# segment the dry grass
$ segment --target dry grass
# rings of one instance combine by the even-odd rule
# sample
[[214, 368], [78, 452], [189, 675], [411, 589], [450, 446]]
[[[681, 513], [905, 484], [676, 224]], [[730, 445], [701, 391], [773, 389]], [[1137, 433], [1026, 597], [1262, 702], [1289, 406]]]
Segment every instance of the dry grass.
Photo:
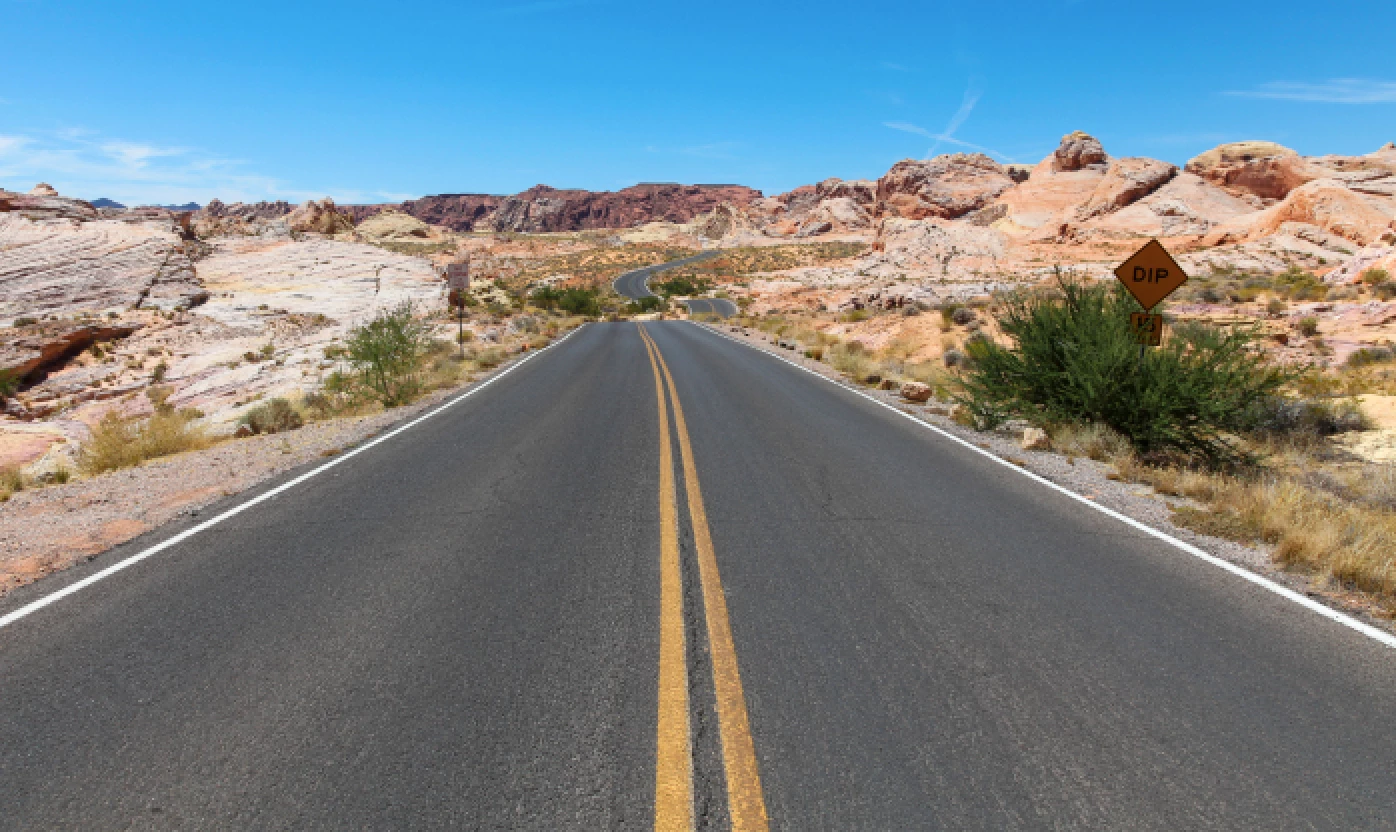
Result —
[[137, 465], [151, 459], [210, 446], [214, 441], [201, 426], [195, 424], [191, 414], [162, 407], [153, 415], [145, 419], [124, 418], [113, 412], [107, 414], [92, 431], [92, 437], [79, 452], [79, 464], [84, 473], [93, 474]]
[[23, 490], [26, 486], [26, 481], [19, 467], [0, 468], [0, 502], [8, 501], [13, 494]]

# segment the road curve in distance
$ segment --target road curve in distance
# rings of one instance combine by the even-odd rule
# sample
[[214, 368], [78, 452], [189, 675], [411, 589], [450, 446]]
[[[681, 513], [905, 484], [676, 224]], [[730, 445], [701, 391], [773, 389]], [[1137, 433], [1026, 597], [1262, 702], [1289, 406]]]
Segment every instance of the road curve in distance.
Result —
[[613, 286], [618, 293], [632, 299], [654, 296], [647, 286], [648, 279], [659, 272], [708, 259], [720, 253], [716, 250], [702, 252], [697, 255], [630, 271], [622, 274], [613, 281]]

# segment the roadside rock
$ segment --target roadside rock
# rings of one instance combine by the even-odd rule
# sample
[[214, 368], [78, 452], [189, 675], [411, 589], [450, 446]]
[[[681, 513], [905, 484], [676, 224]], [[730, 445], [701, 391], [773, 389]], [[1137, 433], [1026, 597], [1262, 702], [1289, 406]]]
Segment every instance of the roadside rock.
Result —
[[1046, 431], [1035, 427], [1026, 427], [1023, 431], [1020, 443], [1023, 450], [1049, 450], [1051, 446], [1050, 440]]
[[900, 390], [901, 397], [910, 401], [920, 403], [924, 403], [930, 399], [932, 394], [932, 389], [925, 383], [912, 381], [902, 384]]
[[928, 218], [957, 218], [983, 207], [1014, 185], [1014, 181], [1000, 165], [983, 153], [940, 155], [929, 161], [907, 159], [897, 163], [877, 182], [877, 198], [887, 216], [916, 220]]

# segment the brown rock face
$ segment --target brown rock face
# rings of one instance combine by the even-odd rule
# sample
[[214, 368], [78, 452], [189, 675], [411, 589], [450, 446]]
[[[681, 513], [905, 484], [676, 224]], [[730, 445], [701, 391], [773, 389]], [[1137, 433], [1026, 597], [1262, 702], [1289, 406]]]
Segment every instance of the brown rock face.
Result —
[[1109, 158], [1098, 140], [1082, 131], [1076, 131], [1063, 137], [1058, 149], [1054, 153], [1052, 159], [1052, 169], [1057, 172], [1066, 172], [1092, 168], [1104, 170]]
[[[63, 219], [82, 221], [96, 219], [99, 213], [89, 202], [61, 197], [48, 185], [37, 186], [30, 194], [21, 194], [0, 190], [0, 213], [15, 213], [32, 220]], [[43, 191], [52, 193], [37, 193]]]
[[565, 231], [605, 228], [625, 228], [653, 221], [686, 222], [717, 207], [725, 201], [743, 207], [761, 197], [760, 191], [737, 185], [684, 185], [666, 184], [639, 184], [616, 192], [594, 192], [578, 190], [561, 190], [541, 185], [502, 200], [488, 224], [496, 231]]
[[141, 328], [138, 323], [123, 323], [108, 325], [76, 325], [66, 322], [31, 327], [18, 338], [0, 346], [0, 367], [12, 373], [26, 384], [41, 381], [45, 374], [61, 366], [71, 358], [98, 341], [110, 341], [125, 337]]
[[820, 200], [835, 198], [849, 198], [859, 205], [870, 206], [876, 202], [877, 183], [867, 180], [843, 180], [836, 178], [829, 178], [815, 185], [815, 191]]
[[887, 215], [909, 219], [922, 219], [930, 217], [949, 219], [956, 218], [981, 208], [1014, 185], [1014, 181], [1001, 166], [983, 153], [942, 155], [928, 161], [904, 160], [895, 164], [877, 183], [877, 197]]
[[496, 195], [476, 194], [445, 194], [424, 197], [402, 203], [400, 210], [429, 224], [442, 226], [457, 231], [469, 231], [486, 222], [505, 198]]
[[1144, 158], [1123, 158], [1112, 161], [1102, 181], [1098, 184], [1090, 197], [1077, 211], [1077, 220], [1085, 220], [1119, 210], [1154, 192], [1172, 179], [1178, 173], [1178, 168], [1170, 163]]
[[332, 234], [353, 229], [353, 224], [347, 216], [339, 212], [332, 198], [327, 197], [319, 201], [309, 200], [286, 217], [292, 231], [311, 232], [326, 234]]
[[1239, 194], [1249, 194], [1265, 199], [1283, 199], [1294, 189], [1321, 176], [1323, 172], [1314, 170], [1293, 150], [1271, 142], [1249, 141], [1221, 145], [1194, 158], [1186, 164], [1185, 170], [1200, 176], [1218, 186]]

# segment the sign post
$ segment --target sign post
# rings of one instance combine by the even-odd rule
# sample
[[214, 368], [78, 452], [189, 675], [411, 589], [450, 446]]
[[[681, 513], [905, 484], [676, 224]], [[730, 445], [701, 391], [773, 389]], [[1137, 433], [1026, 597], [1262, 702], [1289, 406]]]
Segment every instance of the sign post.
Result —
[[1145, 347], [1161, 345], [1163, 330], [1163, 317], [1152, 312], [1157, 305], [1186, 282], [1188, 277], [1158, 240], [1151, 240], [1136, 253], [1114, 270], [1117, 278], [1146, 311], [1142, 313], [1131, 313], [1130, 325], [1140, 346], [1141, 360]]
[[458, 345], [460, 357], [464, 358], [463, 320], [465, 315], [466, 297], [470, 282], [469, 275], [469, 259], [462, 261], [454, 261], [447, 264], [445, 270], [449, 291], [449, 303], [455, 309], [458, 322]]

